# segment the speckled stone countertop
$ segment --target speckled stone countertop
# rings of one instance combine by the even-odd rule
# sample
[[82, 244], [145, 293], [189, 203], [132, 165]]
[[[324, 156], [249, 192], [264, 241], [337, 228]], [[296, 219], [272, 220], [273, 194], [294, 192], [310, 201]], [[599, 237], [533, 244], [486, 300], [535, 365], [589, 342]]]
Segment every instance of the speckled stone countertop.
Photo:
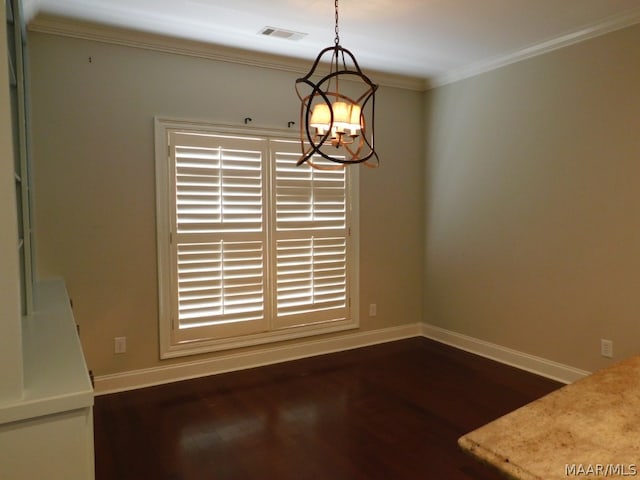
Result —
[[564, 387], [465, 435], [458, 440], [460, 447], [475, 458], [499, 470], [508, 478], [526, 480], [549, 480], [573, 478], [588, 479], [602, 478], [621, 479], [640, 478], [640, 356], [636, 356], [606, 368]]

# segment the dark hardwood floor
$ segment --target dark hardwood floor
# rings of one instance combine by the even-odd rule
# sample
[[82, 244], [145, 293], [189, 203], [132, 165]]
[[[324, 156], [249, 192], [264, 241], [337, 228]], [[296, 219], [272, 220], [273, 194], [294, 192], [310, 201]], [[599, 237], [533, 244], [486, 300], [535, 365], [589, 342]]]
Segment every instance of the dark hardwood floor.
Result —
[[456, 444], [461, 435], [558, 388], [561, 384], [422, 338], [415, 338], [276, 365], [121, 393], [96, 397], [94, 413], [96, 480], [304, 479], [343, 480], [372, 479], [435, 479], [439, 480], [476, 479], [488, 480], [502, 477], [462, 453]]

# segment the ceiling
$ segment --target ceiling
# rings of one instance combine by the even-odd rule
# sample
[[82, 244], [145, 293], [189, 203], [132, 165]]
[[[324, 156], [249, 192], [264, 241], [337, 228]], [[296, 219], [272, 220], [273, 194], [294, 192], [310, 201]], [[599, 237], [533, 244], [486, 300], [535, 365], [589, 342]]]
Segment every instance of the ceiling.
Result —
[[[341, 0], [339, 6], [340, 44], [355, 54], [362, 68], [428, 79], [445, 79], [483, 70], [640, 22], [640, 0]], [[334, 45], [334, 1], [325, 0], [22, 0], [27, 21], [40, 13], [48, 14], [256, 51], [312, 60], [322, 48]], [[299, 40], [289, 40], [258, 33], [266, 26], [308, 34]]]

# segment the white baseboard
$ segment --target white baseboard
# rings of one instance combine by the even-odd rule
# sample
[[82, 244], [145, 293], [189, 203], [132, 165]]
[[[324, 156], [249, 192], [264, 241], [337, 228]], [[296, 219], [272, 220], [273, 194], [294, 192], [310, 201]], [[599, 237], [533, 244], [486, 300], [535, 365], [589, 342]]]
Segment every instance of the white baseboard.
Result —
[[468, 352], [475, 354], [527, 371], [561, 382], [568, 384], [585, 377], [591, 373], [583, 370], [518, 351], [445, 329], [428, 324], [422, 324], [422, 335], [426, 337]]
[[315, 339], [288, 345], [266, 347], [245, 352], [229, 354], [203, 360], [179, 363], [109, 375], [95, 376], [95, 395], [102, 395], [227, 372], [246, 369], [282, 362], [414, 337], [421, 336], [527, 371], [565, 383], [571, 383], [590, 374], [589, 372], [504, 347], [428, 324], [415, 323], [398, 327], [355, 333], [322, 339]]
[[199, 361], [185, 362], [109, 375], [95, 376], [95, 395], [118, 392], [227, 372], [251, 368], [308, 357], [352, 349], [421, 335], [422, 327], [420, 323], [416, 323], [398, 327], [355, 333], [322, 339], [309, 340], [288, 345], [266, 347], [245, 352], [225, 355]]

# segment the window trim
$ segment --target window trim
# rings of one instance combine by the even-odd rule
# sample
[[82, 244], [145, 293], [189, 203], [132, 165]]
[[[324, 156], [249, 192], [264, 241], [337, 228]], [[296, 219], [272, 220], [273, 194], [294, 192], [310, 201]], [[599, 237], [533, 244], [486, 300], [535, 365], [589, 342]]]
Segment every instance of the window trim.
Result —
[[[273, 129], [225, 124], [217, 124], [163, 117], [155, 117], [154, 122], [156, 186], [156, 233], [157, 255], [158, 297], [158, 317], [160, 358], [165, 359], [258, 345], [355, 329], [360, 327], [359, 297], [359, 173], [357, 168], [347, 168], [350, 184], [348, 207], [351, 221], [350, 228], [352, 254], [349, 265], [350, 318], [333, 322], [299, 326], [235, 337], [216, 339], [211, 338], [187, 342], [178, 342], [174, 340], [173, 329], [171, 322], [172, 299], [162, 292], [171, 292], [171, 278], [175, 271], [171, 261], [170, 237], [171, 233], [172, 192], [170, 190], [172, 175], [168, 158], [167, 131], [175, 129], [182, 129], [217, 134], [265, 137], [272, 139], [299, 140], [299, 136], [290, 130], [284, 129]], [[271, 203], [272, 189], [267, 194], [267, 201]], [[272, 168], [267, 168], [267, 176], [272, 177]], [[266, 229], [271, 232], [271, 218]], [[267, 285], [267, 295], [273, 295]], [[271, 311], [266, 311], [267, 316], [271, 316]], [[271, 177], [267, 181], [271, 185]]]

